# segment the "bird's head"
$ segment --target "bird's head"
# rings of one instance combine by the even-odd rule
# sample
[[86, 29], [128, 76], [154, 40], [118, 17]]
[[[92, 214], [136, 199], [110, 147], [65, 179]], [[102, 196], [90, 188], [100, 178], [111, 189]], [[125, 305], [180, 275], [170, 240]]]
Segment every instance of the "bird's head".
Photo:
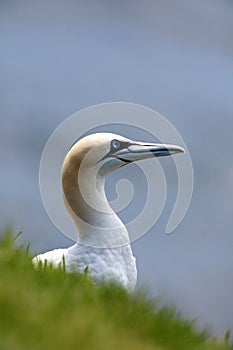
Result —
[[144, 159], [156, 157], [160, 157], [172, 155], [179, 153], [185, 152], [183, 148], [179, 146], [169, 144], [151, 143], [135, 141], [116, 134], [108, 133], [96, 133], [87, 136], [81, 139], [73, 146], [68, 154], [70, 160], [76, 162], [84, 168], [93, 169], [102, 175], [105, 176], [115, 170], [132, 162]]

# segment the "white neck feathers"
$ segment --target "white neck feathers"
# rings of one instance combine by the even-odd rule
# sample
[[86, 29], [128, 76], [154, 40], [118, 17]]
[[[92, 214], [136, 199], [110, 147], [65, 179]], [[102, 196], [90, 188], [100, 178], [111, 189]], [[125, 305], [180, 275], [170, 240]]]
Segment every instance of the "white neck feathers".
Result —
[[105, 192], [105, 177], [99, 173], [97, 168], [93, 167], [87, 167], [82, 161], [82, 157], [78, 157], [70, 152], [67, 156], [64, 162], [62, 170], [62, 182], [64, 203], [68, 212], [76, 226], [78, 233], [78, 239], [80, 243], [97, 247], [113, 247], [128, 244], [129, 240], [127, 229], [120, 219], [110, 206], [107, 200]]

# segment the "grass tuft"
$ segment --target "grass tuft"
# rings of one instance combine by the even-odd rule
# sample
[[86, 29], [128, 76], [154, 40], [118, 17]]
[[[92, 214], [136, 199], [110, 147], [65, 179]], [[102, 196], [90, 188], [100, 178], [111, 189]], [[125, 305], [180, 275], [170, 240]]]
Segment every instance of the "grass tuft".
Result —
[[229, 342], [230, 335], [228, 330], [223, 341], [208, 338], [202, 333], [196, 331], [193, 322], [188, 322], [177, 314], [175, 308], [167, 308], [159, 309], [156, 304], [148, 301], [142, 293], [131, 295], [121, 288], [113, 284], [105, 285], [94, 285], [88, 277], [88, 267], [82, 276], [75, 274], [66, 274], [65, 263], [57, 269], [48, 264], [35, 268], [32, 263], [28, 248], [14, 246], [15, 239], [8, 231], [0, 243], [0, 350], [7, 350], [74, 349], [119, 350], [134, 349], [153, 350], [174, 349], [185, 350], [222, 350], [233, 349]]

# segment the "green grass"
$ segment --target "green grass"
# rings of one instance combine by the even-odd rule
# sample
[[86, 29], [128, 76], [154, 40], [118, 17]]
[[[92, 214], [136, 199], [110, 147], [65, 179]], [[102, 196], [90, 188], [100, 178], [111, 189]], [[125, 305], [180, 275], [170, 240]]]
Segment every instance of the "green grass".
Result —
[[0, 350], [65, 349], [128, 350], [170, 349], [175, 350], [196, 349], [200, 350], [233, 349], [227, 342], [211, 339], [196, 331], [192, 322], [188, 322], [177, 316], [174, 310], [156, 308], [155, 303], [148, 302], [145, 297], [138, 295], [129, 295], [125, 290], [113, 285], [102, 286], [93, 284], [87, 276], [67, 275], [63, 268], [54, 269], [50, 266], [34, 268], [27, 250], [15, 247], [12, 236], [6, 234], [0, 243]]

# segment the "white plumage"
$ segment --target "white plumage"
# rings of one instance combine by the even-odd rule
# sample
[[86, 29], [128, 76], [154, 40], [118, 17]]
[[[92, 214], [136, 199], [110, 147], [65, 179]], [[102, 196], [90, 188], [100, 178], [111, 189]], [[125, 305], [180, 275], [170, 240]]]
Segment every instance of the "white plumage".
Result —
[[130, 245], [128, 245], [112, 248], [97, 248], [83, 245], [78, 243], [66, 249], [56, 249], [37, 256], [34, 261], [40, 260], [44, 262], [46, 260], [56, 266], [63, 263], [63, 255], [65, 260], [66, 271], [69, 272], [76, 271], [82, 273], [85, 271], [86, 267], [88, 267], [88, 274], [97, 282], [107, 282], [116, 281], [121, 285], [129, 290], [133, 290], [135, 288], [137, 277], [136, 261], [132, 253]]
[[185, 151], [179, 146], [136, 142], [115, 134], [107, 133], [98, 133], [84, 137], [75, 144], [68, 153], [64, 161], [62, 169], [62, 183], [64, 203], [77, 229], [78, 243], [66, 249], [57, 249], [36, 256], [33, 261], [36, 265], [39, 261], [51, 263], [55, 266], [62, 264], [65, 259], [66, 272], [75, 271], [82, 274], [88, 267], [88, 275], [97, 282], [102, 282], [114, 281], [131, 291], [135, 288], [137, 276], [136, 262], [131, 249], [127, 228], [110, 206], [107, 200], [104, 187], [106, 176], [113, 171], [134, 161], [147, 158], [165, 156]]

